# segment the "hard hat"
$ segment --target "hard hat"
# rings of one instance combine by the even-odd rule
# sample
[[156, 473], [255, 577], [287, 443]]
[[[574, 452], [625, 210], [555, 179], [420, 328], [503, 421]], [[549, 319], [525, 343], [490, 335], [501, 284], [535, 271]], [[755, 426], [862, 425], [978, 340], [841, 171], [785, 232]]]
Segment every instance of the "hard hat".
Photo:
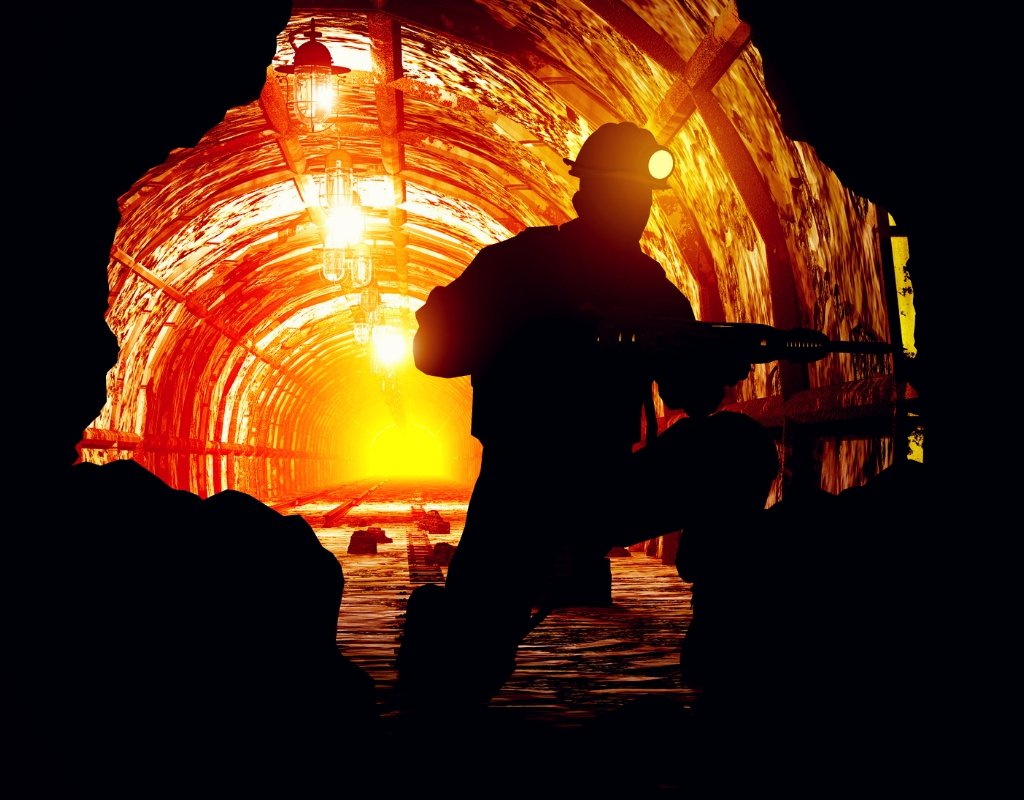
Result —
[[658, 144], [652, 133], [630, 122], [604, 123], [589, 136], [583, 144], [575, 160], [564, 158], [563, 162], [571, 167], [569, 174], [581, 178], [590, 175], [640, 182], [653, 188], [667, 188], [667, 180], [674, 166], [674, 158], [668, 149]]

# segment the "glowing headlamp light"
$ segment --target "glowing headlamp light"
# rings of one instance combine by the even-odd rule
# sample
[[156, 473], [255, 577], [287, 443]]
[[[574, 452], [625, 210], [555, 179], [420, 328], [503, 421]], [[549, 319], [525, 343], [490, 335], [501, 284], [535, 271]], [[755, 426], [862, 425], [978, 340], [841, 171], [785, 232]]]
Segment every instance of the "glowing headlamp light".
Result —
[[669, 150], [663, 148], [659, 148], [653, 152], [648, 161], [647, 167], [649, 175], [656, 180], [664, 180], [672, 173], [674, 166], [674, 158]]

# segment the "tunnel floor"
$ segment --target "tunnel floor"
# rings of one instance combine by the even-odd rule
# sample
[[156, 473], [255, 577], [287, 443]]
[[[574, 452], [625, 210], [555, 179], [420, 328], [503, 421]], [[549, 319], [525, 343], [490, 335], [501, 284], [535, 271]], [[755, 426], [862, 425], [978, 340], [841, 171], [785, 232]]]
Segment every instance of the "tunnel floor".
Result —
[[[773, 751], [772, 734], [759, 738], [763, 728], [727, 728], [708, 737], [695, 710], [699, 693], [681, 682], [678, 648], [691, 620], [691, 585], [681, 580], [674, 566], [641, 550], [610, 559], [612, 605], [557, 608], [526, 637], [518, 652], [515, 672], [480, 716], [465, 720], [411, 718], [399, 710], [394, 663], [408, 594], [425, 581], [443, 582], [445, 567], [424, 565], [415, 555], [425, 542], [457, 544], [463, 528], [471, 488], [440, 483], [367, 480], [334, 488], [324, 496], [275, 506], [281, 513], [302, 515], [342, 566], [345, 580], [337, 631], [339, 650], [374, 679], [382, 734], [375, 745], [373, 773], [379, 773], [391, 796], [436, 796], [437, 790], [468, 792], [473, 796], [512, 796], [539, 792], [541, 796], [682, 796], [700, 786], [750, 788], [748, 781], [760, 787], [771, 770], [784, 787], [807, 770], [807, 757], [799, 747], [790, 754], [786, 739]], [[379, 543], [375, 554], [348, 553], [353, 531], [379, 526], [392, 541]], [[771, 730], [784, 730], [787, 717], [785, 689], [766, 684], [762, 689], [774, 710], [766, 720]], [[417, 526], [414, 509], [437, 510], [451, 525], [446, 533], [425, 532]], [[347, 774], [342, 754], [337, 774]], [[530, 525], [528, 501], [521, 510]]]
[[[690, 619], [690, 586], [681, 581], [674, 567], [635, 549], [626, 556], [612, 558], [612, 605], [608, 607], [569, 607], [555, 610], [529, 634], [519, 649], [516, 671], [490, 706], [495, 716], [571, 728], [638, 700], [654, 699], [685, 709], [692, 701], [694, 692], [680, 683], [678, 672], [679, 644]], [[338, 624], [338, 641], [341, 652], [371, 675], [377, 685], [379, 709], [385, 719], [397, 714], [394, 695], [394, 660], [407, 599], [412, 589], [427, 581], [443, 582], [445, 566], [424, 568], [423, 563], [410, 563], [410, 541], [457, 544], [463, 528], [471, 488], [453, 484], [371, 479], [347, 484], [305, 501], [275, 506], [283, 514], [300, 514], [310, 523], [322, 544], [340, 560], [345, 582]], [[377, 525], [393, 541], [378, 543], [376, 554], [350, 554], [348, 550], [353, 531]], [[415, 510], [437, 510], [451, 528], [447, 533], [422, 531], [416, 524]]]
[[[479, 718], [466, 725], [404, 720], [395, 695], [395, 660], [406, 603], [412, 589], [425, 582], [443, 582], [446, 567], [422, 563], [423, 544], [458, 543], [464, 524], [471, 487], [442, 483], [366, 480], [337, 487], [321, 496], [274, 507], [285, 514], [300, 514], [311, 524], [321, 543], [339, 559], [345, 578], [337, 632], [339, 650], [374, 679], [382, 726], [381, 757], [390, 770], [393, 757], [400, 754], [403, 766], [390, 775], [390, 789], [403, 795], [421, 793], [425, 786], [522, 792], [606, 792], [612, 789], [659, 796], [676, 794], [686, 777], [679, 771], [679, 731], [685, 731], [695, 695], [679, 678], [679, 645], [691, 617], [690, 588], [671, 565], [641, 551], [611, 558], [611, 606], [557, 608], [528, 635], [518, 650], [515, 672]], [[353, 531], [379, 526], [392, 541], [378, 543], [376, 554], [350, 554], [348, 550]], [[451, 526], [447, 533], [421, 531], [414, 513], [435, 509]], [[527, 524], [531, 524], [528, 505], [522, 509]]]

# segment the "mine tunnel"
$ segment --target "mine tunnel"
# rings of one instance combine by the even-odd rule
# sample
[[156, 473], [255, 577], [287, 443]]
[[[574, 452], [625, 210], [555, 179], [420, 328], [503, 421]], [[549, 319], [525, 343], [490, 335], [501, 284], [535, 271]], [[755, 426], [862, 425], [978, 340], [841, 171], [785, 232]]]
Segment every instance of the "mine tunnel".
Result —
[[[814, 328], [834, 339], [893, 343], [893, 355], [834, 354], [808, 364], [762, 363], [729, 395], [725, 407], [745, 411], [773, 429], [786, 462], [785, 481], [806, 481], [833, 493], [857, 486], [895, 461], [920, 457], [924, 434], [902, 366], [914, 356], [913, 292], [903, 268], [911, 245], [888, 210], [848, 189], [811, 146], [786, 136], [747, 23], [730, 4], [565, 3], [552, 10], [527, 4], [477, 3], [447, 15], [445, 5], [396, 2], [355, 9], [346, 3], [295, 4], [257, 101], [231, 109], [193, 147], [178, 148], [146, 172], [119, 198], [120, 222], [110, 249], [108, 322], [121, 350], [107, 377], [107, 403], [84, 432], [78, 449], [84, 462], [134, 459], [170, 485], [205, 497], [232, 488], [271, 504], [372, 476], [452, 480], [470, 485], [479, 467], [480, 447], [470, 436], [470, 379], [439, 379], [419, 373], [409, 355], [417, 311], [432, 288], [455, 279], [479, 249], [531, 226], [557, 225], [571, 219], [575, 183], [564, 162], [601, 123], [630, 119], [649, 128], [676, 158], [668, 189], [658, 192], [642, 246], [691, 300], [699, 319]], [[326, 106], [308, 103], [300, 68], [315, 50], [332, 97]], [[345, 207], [351, 230], [335, 228], [335, 212]], [[659, 426], [672, 423], [671, 412], [659, 406]], [[565, 414], [585, 399], [566, 397]]]
[[[947, 83], [919, 81], [917, 51], [935, 41], [926, 19], [887, 6], [840, 8], [823, 34], [818, 4], [596, 0], [549, 2], [466, 0], [249, 4], [223, 1], [192, 8], [168, 3], [144, 21], [130, 2], [66, 10], [55, 74], [86, 65], [59, 125], [37, 85], [26, 118], [43, 119], [48, 173], [17, 157], [43, 231], [18, 237], [35, 284], [15, 298], [40, 297], [38, 375], [23, 405], [40, 419], [15, 426], [60, 467], [33, 476], [45, 535], [31, 535], [20, 586], [34, 611], [19, 622], [16, 653], [46, 768], [58, 752], [73, 783], [122, 781], [179, 779], [189, 792], [213, 763], [228, 781], [260, 781], [282, 749], [329, 782], [354, 778], [352, 742], [390, 774], [393, 743], [409, 764], [408, 788], [490, 752], [491, 738], [466, 727], [458, 746], [375, 724], [394, 722], [395, 651], [412, 587], [443, 582], [481, 463], [481, 444], [471, 436], [472, 381], [424, 375], [410, 358], [418, 313], [432, 290], [459, 277], [481, 248], [531, 228], [571, 222], [577, 184], [565, 163], [602, 124], [627, 120], [648, 129], [675, 159], [640, 243], [704, 320], [811, 329], [861, 347], [805, 361], [763, 361], [728, 392], [721, 407], [756, 418], [772, 433], [782, 465], [759, 524], [720, 537], [737, 555], [725, 580], [742, 613], [735, 685], [758, 699], [745, 723], [772, 739], [782, 716], [810, 723], [772, 749], [786, 767], [805, 775], [810, 746], [830, 774], [852, 775], [872, 761], [920, 779], [906, 731], [936, 744], [948, 691], [950, 608], [935, 605], [941, 533], [903, 512], [951, 493], [891, 467], [933, 465], [952, 440], [941, 407], [970, 383], [939, 373], [934, 277], [956, 209], [917, 141]], [[533, 629], [495, 709], [518, 744], [499, 765], [530, 791], [538, 757], [559, 768], [568, 797], [583, 777], [562, 736], [638, 700], [687, 722], [697, 690], [680, 679], [680, 643], [694, 618], [690, 583], [676, 567], [671, 534], [610, 554], [611, 601], [556, 610]], [[589, 770], [595, 797], [613, 783], [681, 786], [702, 755], [692, 739], [655, 737], [645, 718], [625, 716], [579, 740], [578, 756], [623, 770]], [[809, 93], [796, 108], [783, 100], [758, 40], [777, 22], [775, 56], [803, 56]], [[545, 545], [529, 499], [509, 512], [523, 521], [522, 553]], [[686, 420], [654, 394], [654, 419], [660, 432]], [[552, 410], [571, 424], [585, 397], [562, 397]], [[827, 113], [839, 140], [821, 135]]]

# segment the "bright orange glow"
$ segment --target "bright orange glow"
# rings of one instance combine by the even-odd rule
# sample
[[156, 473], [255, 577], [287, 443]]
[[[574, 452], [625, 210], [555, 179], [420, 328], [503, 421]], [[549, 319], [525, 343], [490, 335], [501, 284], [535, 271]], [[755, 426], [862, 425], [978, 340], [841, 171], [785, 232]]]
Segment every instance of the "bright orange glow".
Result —
[[321, 122], [333, 114], [336, 101], [336, 95], [333, 76], [329, 67], [317, 66], [296, 67], [296, 79], [295, 84], [297, 105], [302, 111], [303, 115], [316, 122]]
[[374, 356], [379, 363], [384, 366], [394, 366], [405, 360], [409, 356], [411, 349], [408, 341], [401, 331], [389, 326], [375, 326], [372, 332], [372, 341], [374, 352]]
[[432, 431], [421, 426], [408, 425], [403, 428], [392, 425], [380, 431], [370, 443], [367, 465], [369, 474], [391, 477], [448, 478], [448, 464], [442, 443]]
[[332, 113], [336, 103], [336, 95], [331, 84], [322, 84], [317, 86], [314, 98], [314, 118], [318, 120], [325, 119]]
[[342, 248], [357, 244], [362, 240], [365, 226], [363, 213], [361, 207], [357, 205], [348, 204], [330, 208], [326, 217], [326, 225], [325, 246], [329, 248]]

